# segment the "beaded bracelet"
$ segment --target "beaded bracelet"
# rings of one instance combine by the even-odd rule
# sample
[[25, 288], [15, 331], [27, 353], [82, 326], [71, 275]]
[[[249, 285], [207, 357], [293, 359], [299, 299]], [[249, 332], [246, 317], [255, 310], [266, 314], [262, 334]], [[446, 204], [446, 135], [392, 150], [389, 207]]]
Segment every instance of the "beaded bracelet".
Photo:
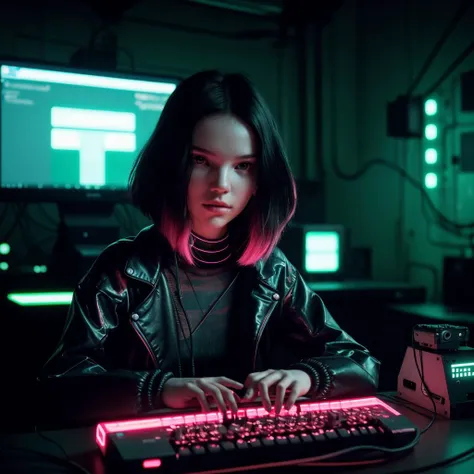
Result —
[[[168, 372], [163, 374], [156, 390], [153, 399], [155, 401], [158, 396], [161, 402], [161, 394], [165, 384], [168, 380], [174, 377], [174, 375], [172, 372]], [[159, 408], [154, 402], [153, 404], [153, 408]]]
[[328, 366], [320, 361], [315, 360], [311, 362], [315, 365], [315, 370], [319, 371], [321, 382], [318, 395], [322, 398], [327, 397], [332, 387], [333, 381], [333, 376]]
[[302, 370], [310, 376], [311, 381], [311, 385], [310, 389], [308, 393], [312, 394], [317, 395], [320, 389], [320, 376], [318, 372], [315, 368], [308, 364], [303, 362], [301, 362], [291, 366], [292, 369], [298, 370]]
[[155, 370], [151, 375], [149, 379], [147, 393], [147, 410], [151, 410], [154, 409], [154, 405], [153, 401], [154, 397], [154, 388], [156, 384], [157, 379], [159, 379], [162, 374], [162, 370]]

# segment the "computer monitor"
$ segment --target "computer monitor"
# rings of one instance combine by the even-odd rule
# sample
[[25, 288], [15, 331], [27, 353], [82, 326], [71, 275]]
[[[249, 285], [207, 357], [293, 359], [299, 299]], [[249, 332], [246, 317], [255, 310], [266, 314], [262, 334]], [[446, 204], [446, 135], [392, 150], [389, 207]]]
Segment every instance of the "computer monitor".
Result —
[[62, 66], [42, 65], [38, 63], [0, 60], [0, 85], [1, 91], [0, 114], [0, 201], [43, 201], [41, 202], [100, 201], [118, 202], [126, 197], [129, 173], [136, 157], [152, 133], [167, 100], [178, 84], [179, 79], [153, 77], [78, 70]]
[[293, 264], [306, 280], [310, 281], [333, 280], [343, 279], [344, 269], [345, 229], [343, 226], [322, 224], [292, 224], [287, 229], [283, 235], [279, 246]]

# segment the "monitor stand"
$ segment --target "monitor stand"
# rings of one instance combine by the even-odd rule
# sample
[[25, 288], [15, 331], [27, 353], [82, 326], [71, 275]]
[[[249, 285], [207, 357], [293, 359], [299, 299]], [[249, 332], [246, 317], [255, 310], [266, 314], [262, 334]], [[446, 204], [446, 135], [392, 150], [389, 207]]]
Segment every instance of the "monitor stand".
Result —
[[119, 225], [113, 213], [115, 203], [88, 202], [86, 203], [58, 203], [58, 207], [60, 219], [58, 229], [58, 236], [52, 252], [49, 268], [53, 275], [75, 285], [80, 278], [86, 273], [99, 255], [106, 247], [118, 239], [120, 234]]

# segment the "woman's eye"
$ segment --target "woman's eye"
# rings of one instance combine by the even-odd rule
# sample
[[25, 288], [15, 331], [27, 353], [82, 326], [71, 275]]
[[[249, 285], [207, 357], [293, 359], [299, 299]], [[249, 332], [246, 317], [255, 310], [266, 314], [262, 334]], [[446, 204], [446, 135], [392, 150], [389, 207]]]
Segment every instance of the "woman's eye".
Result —
[[193, 159], [195, 164], [201, 165], [202, 164], [206, 164], [207, 160], [202, 156], [198, 155], [193, 155]]
[[237, 165], [237, 169], [244, 171], [248, 171], [251, 167], [254, 164], [249, 162], [248, 162], [244, 162]]

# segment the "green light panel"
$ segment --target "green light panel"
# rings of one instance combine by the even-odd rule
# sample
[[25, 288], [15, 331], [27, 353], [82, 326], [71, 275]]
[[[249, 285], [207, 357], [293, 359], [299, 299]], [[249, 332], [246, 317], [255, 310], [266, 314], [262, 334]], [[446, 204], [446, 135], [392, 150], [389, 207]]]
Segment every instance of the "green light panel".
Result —
[[433, 116], [436, 115], [437, 111], [437, 101], [433, 99], [428, 99], [425, 103], [425, 114], [429, 116]]
[[10, 245], [8, 243], [4, 242], [3, 242], [1, 243], [0, 244], [0, 255], [7, 255], [10, 253], [11, 249]]
[[452, 378], [474, 378], [474, 362], [470, 363], [452, 364], [451, 366], [451, 372]]
[[6, 296], [11, 301], [21, 306], [43, 306], [64, 305], [68, 305], [72, 302], [73, 292], [44, 292], [28, 293], [11, 293]]
[[433, 164], [437, 163], [438, 157], [438, 153], [436, 149], [432, 148], [428, 148], [425, 152], [425, 162], [428, 164]]
[[438, 129], [436, 125], [434, 124], [427, 124], [425, 128], [425, 138], [428, 140], [435, 140], [438, 136]]
[[425, 185], [428, 189], [432, 189], [437, 187], [436, 186], [438, 185], [438, 178], [436, 174], [432, 172], [430, 172], [425, 175]]
[[311, 231], [306, 233], [305, 238], [305, 271], [309, 273], [333, 273], [338, 271], [340, 266], [340, 237], [338, 232], [330, 231]]

